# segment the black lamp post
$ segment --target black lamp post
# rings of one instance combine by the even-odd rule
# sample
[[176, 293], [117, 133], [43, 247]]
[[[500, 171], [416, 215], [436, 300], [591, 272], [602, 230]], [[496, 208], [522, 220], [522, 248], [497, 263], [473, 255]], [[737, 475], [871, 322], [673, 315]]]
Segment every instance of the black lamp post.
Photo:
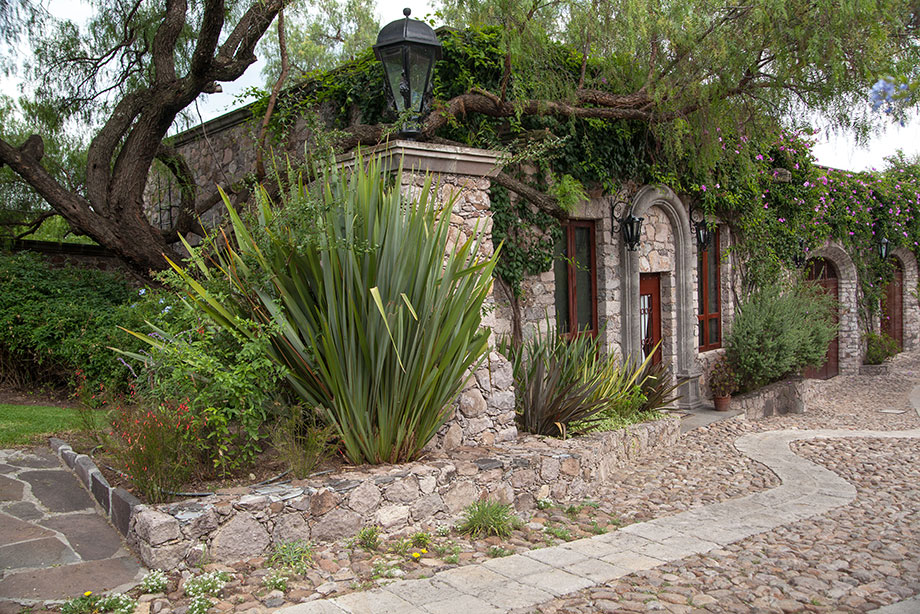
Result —
[[441, 56], [441, 45], [433, 29], [422, 21], [409, 19], [412, 10], [406, 8], [403, 12], [405, 19], [392, 22], [382, 29], [373, 48], [377, 58], [384, 65], [386, 91], [390, 103], [401, 117], [408, 116], [400, 131], [400, 137], [415, 138], [420, 133], [422, 120], [427, 113], [431, 98], [433, 66]]
[[[644, 218], [635, 216], [629, 208], [627, 208], [628, 203], [620, 201], [611, 206], [612, 234], [614, 235], [619, 231], [628, 250], [631, 251], [637, 251], [641, 238], [641, 226]], [[622, 208], [624, 210], [622, 214], [618, 214], [618, 210]]]
[[882, 261], [886, 261], [889, 256], [890, 245], [889, 241], [886, 237], [882, 237], [878, 243], [878, 254]]

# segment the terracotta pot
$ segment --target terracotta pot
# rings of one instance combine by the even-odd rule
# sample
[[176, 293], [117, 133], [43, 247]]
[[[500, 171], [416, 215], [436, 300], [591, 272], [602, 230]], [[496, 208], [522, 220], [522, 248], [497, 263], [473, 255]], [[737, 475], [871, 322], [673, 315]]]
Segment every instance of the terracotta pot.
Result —
[[730, 411], [731, 396], [730, 396], [718, 397], [714, 397], [713, 400], [716, 411]]

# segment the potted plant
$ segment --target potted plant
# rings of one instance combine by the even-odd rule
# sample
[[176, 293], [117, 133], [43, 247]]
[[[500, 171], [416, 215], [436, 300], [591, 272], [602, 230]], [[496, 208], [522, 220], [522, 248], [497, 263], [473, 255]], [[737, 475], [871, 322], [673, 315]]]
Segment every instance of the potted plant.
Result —
[[714, 363], [710, 371], [708, 382], [713, 395], [713, 399], [716, 411], [727, 411], [730, 407], [731, 394], [737, 389], [737, 382], [735, 373], [726, 357], [722, 357], [718, 361]]

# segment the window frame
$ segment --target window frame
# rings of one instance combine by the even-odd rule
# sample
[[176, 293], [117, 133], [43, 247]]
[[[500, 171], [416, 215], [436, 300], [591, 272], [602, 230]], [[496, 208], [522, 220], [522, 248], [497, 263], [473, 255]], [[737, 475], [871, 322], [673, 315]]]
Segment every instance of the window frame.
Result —
[[[713, 232], [710, 247], [705, 250], [698, 250], [698, 279], [697, 314], [699, 330], [704, 340], [710, 340], [710, 324], [713, 319], [717, 319], [719, 324], [717, 341], [710, 343], [705, 343], [698, 346], [699, 352], [711, 351], [722, 347], [721, 290], [721, 273], [720, 230], [718, 225]], [[709, 303], [711, 281], [715, 284], [716, 303], [714, 311]], [[709, 280], [709, 258], [715, 258], [714, 280]], [[702, 296], [702, 304], [699, 303]]]
[[[561, 334], [570, 339], [583, 334], [589, 334], [596, 337], [599, 331], [598, 314], [597, 241], [597, 224], [595, 220], [569, 220], [563, 223], [563, 238], [565, 242], [565, 251], [564, 258], [566, 263], [568, 320], [563, 327], [556, 312], [556, 325]], [[591, 289], [588, 291], [591, 304], [591, 327], [582, 329], [577, 319], [578, 291], [575, 258], [571, 255], [575, 253], [575, 246], [576, 228], [584, 228], [588, 230]]]

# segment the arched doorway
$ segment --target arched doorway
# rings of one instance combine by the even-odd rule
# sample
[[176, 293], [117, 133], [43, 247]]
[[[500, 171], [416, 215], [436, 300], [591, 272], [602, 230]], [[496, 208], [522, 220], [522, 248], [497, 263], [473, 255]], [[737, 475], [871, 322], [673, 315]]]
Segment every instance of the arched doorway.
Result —
[[[830, 260], [823, 258], [812, 258], [806, 266], [806, 278], [822, 287], [824, 291], [832, 296], [835, 300], [839, 300], [839, 292], [838, 273], [836, 268]], [[818, 367], [806, 369], [804, 375], [808, 378], [828, 379], [839, 374], [839, 339], [836, 335], [829, 344], [824, 364]], [[839, 320], [839, 315], [835, 319], [836, 324]]]
[[893, 276], [887, 287], [882, 301], [881, 330], [897, 342], [899, 348], [904, 348], [903, 323], [903, 300], [904, 270], [899, 260], [893, 258], [894, 266]]

